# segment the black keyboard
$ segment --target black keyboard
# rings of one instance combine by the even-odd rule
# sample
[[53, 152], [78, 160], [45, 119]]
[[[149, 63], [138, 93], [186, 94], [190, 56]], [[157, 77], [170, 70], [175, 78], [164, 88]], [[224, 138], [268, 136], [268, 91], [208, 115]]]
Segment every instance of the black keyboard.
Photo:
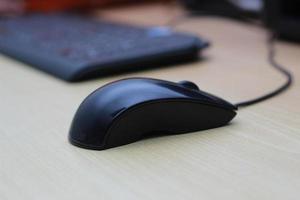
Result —
[[8, 18], [4, 18], [0, 19], [0, 52], [20, 60], [49, 73], [68, 81], [77, 81], [97, 76], [120, 72], [128, 70], [143, 69], [146, 67], [153, 67], [168, 63], [191, 59], [197, 56], [199, 49], [206, 47], [208, 43], [194, 36], [174, 32], [169, 29], [161, 27], [138, 27], [120, 24], [104, 21], [97, 21], [87, 17], [68, 14], [35, 14], [20, 17]]

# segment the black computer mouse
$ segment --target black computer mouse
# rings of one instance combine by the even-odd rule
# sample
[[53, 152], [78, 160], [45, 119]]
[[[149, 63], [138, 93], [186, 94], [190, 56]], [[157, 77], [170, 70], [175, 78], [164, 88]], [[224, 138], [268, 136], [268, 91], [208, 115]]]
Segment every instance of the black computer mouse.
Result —
[[145, 78], [131, 78], [110, 83], [98, 89], [88, 96], [80, 105], [76, 113], [71, 126], [69, 134], [69, 139], [71, 143], [80, 147], [91, 149], [101, 150], [131, 143], [151, 135], [160, 134], [176, 134], [192, 132], [224, 126], [235, 117], [237, 108], [228, 102], [222, 99], [202, 91], [194, 83], [187, 81], [177, 83], [161, 80]]

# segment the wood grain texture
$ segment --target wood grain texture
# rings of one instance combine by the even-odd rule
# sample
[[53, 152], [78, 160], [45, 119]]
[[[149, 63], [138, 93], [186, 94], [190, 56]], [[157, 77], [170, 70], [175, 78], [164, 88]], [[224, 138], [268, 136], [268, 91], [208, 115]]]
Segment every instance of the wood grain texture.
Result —
[[[212, 41], [213, 45], [205, 54], [202, 62], [180, 65], [169, 68], [157, 69], [98, 79], [76, 84], [68, 84], [7, 57], [0, 55], [0, 200], [20, 200], [61, 199], [66, 200], [87, 199], [92, 200], [106, 199], [143, 199], [147, 200], [168, 199], [210, 200], [229, 199], [297, 200], [300, 195], [300, 51], [300, 45], [280, 42], [276, 45], [278, 52], [278, 61], [288, 67], [295, 74], [295, 83], [289, 91], [278, 97], [265, 102], [239, 111], [238, 115], [232, 124], [222, 128], [188, 134], [148, 139], [128, 145], [104, 151], [93, 151], [81, 149], [70, 145], [67, 140], [68, 130], [74, 113], [81, 101], [91, 92], [100, 86], [111, 81], [126, 77], [141, 76], [165, 79], [173, 81], [188, 80], [196, 82], [202, 89], [223, 97], [233, 102], [244, 100], [258, 96], [278, 86], [284, 81], [283, 77], [271, 68], [266, 61], [265, 31], [260, 28], [218, 18], [203, 18], [191, 20], [181, 25], [177, 29], [201, 35]], [[100, 12], [102, 16], [118, 21], [136, 24], [162, 25], [181, 10], [157, 4], [124, 8]]]

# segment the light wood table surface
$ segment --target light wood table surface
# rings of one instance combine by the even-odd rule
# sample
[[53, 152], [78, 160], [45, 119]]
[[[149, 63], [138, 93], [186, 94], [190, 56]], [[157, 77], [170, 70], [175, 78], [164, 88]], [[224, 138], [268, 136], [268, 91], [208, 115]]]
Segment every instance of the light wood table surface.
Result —
[[[190, 80], [198, 84], [201, 89], [222, 97], [234, 103], [261, 95], [283, 83], [284, 78], [270, 67], [266, 59], [267, 52], [265, 44], [266, 36], [265, 29], [223, 19], [205, 17], [189, 20], [176, 29], [197, 34], [212, 41], [212, 47], [204, 52], [205, 59], [200, 62], [179, 65], [170, 68], [156, 69], [108, 77], [75, 84], [66, 83], [5, 56], [0, 55], [0, 200], [41, 200], [54, 199], [72, 200], [149, 199], [175, 199], [214, 200], [226, 199], [299, 200], [300, 194], [300, 45], [278, 41], [276, 46], [278, 53], [277, 60], [294, 73], [295, 83], [291, 89], [278, 97], [257, 105], [240, 110], [232, 123], [226, 127], [187, 134], [148, 139], [128, 145], [104, 151], [93, 151], [78, 148], [69, 144], [67, 138], [69, 127], [73, 116], [81, 101], [91, 92], [104, 84], [121, 78], [139, 76], [166, 79], [171, 81]], [[177, 8], [154, 4], [156, 5], [134, 6], [99, 12], [102, 17], [133, 24], [152, 25], [163, 25], [174, 15], [180, 13]]]

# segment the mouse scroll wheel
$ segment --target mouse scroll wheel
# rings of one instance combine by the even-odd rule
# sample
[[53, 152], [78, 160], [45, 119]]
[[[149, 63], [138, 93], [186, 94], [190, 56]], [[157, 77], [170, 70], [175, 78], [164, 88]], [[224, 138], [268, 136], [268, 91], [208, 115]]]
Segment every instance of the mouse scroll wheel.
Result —
[[177, 84], [179, 84], [186, 88], [194, 90], [200, 91], [199, 87], [194, 83], [189, 81], [181, 81]]

